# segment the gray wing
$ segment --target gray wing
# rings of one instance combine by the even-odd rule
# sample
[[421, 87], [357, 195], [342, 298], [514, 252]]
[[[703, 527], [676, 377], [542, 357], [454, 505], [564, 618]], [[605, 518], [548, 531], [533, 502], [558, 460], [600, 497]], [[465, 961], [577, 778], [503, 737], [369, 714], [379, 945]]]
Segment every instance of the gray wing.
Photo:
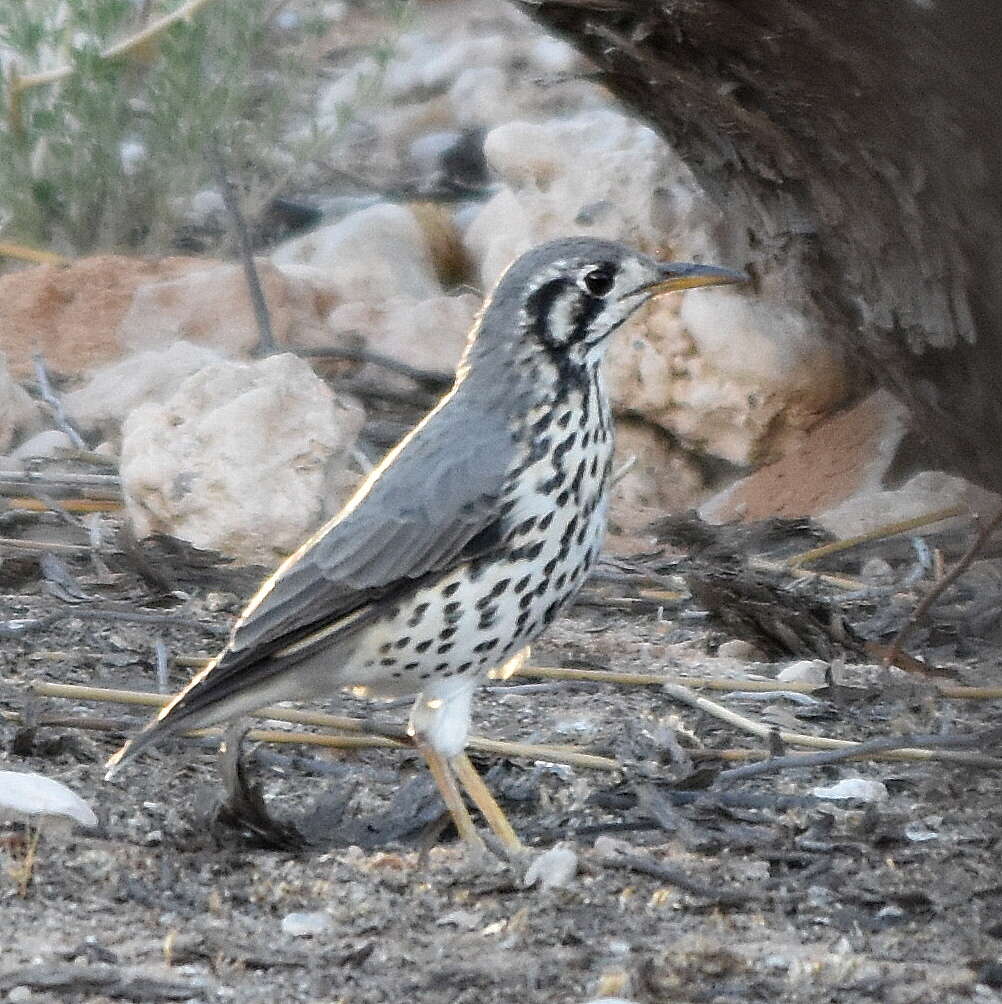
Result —
[[276, 641], [294, 640], [310, 628], [327, 626], [336, 619], [431, 572], [442, 571], [467, 558], [466, 547], [492, 524], [514, 448], [504, 415], [490, 420], [480, 414], [474, 423], [451, 400], [392, 451], [348, 505], [282, 565], [251, 602], [233, 630], [228, 649], [235, 654], [273, 647]]

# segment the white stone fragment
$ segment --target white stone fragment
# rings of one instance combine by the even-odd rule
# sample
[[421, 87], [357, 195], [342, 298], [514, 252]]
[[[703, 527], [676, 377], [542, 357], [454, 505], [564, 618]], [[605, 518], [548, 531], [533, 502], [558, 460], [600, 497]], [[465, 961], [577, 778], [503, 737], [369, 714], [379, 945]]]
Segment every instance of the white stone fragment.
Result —
[[573, 880], [577, 872], [578, 860], [576, 852], [568, 844], [558, 844], [539, 855], [532, 861], [525, 875], [524, 884], [527, 888], [539, 884], [543, 891], [566, 886]]
[[926, 842], [940, 839], [940, 834], [929, 828], [926, 824], [919, 820], [915, 820], [908, 823], [904, 829], [904, 835], [906, 839], [912, 842]]
[[68, 434], [58, 429], [50, 429], [38, 433], [22, 443], [13, 451], [13, 456], [18, 459], [43, 458], [54, 458], [58, 456], [60, 450], [73, 448], [73, 443]]
[[853, 800], [872, 803], [886, 801], [889, 796], [886, 786], [882, 782], [863, 778], [848, 778], [839, 781], [830, 786], [818, 786], [811, 791], [815, 797], [832, 800]]
[[780, 682], [798, 682], [810, 684], [825, 685], [828, 664], [821, 660], [798, 660], [785, 667], [777, 673], [776, 680]]
[[200, 370], [221, 361], [223, 357], [217, 350], [179, 339], [164, 348], [137, 352], [93, 372], [83, 386], [65, 395], [64, 405], [69, 416], [82, 428], [89, 431], [99, 431], [110, 436], [117, 436], [121, 423], [130, 412], [143, 403], [162, 402], [172, 395], [184, 380]]
[[75, 823], [85, 827], [97, 826], [97, 817], [89, 805], [65, 785], [58, 781], [35, 773], [0, 771], [0, 819], [22, 821], [37, 825], [64, 825]]
[[379, 303], [388, 298], [403, 296], [424, 300], [441, 294], [442, 290], [435, 273], [431, 248], [419, 221], [408, 208], [387, 203], [382, 203], [351, 214], [342, 220], [286, 242], [273, 251], [270, 260], [279, 265], [306, 264], [325, 272], [333, 289], [341, 300]]
[[160, 531], [183, 538], [200, 547], [215, 549], [244, 561], [272, 564], [296, 548], [307, 534], [340, 508], [352, 486], [345, 483], [344, 463], [361, 427], [364, 412], [352, 401], [336, 397], [304, 360], [284, 353], [252, 363], [226, 361], [204, 368], [185, 380], [166, 401], [144, 404], [129, 414], [123, 427], [121, 474], [127, 512], [138, 538]]
[[282, 933], [292, 937], [314, 937], [322, 934], [330, 928], [331, 924], [330, 916], [323, 912], [318, 911], [314, 912], [292, 912], [282, 917], [281, 926]]

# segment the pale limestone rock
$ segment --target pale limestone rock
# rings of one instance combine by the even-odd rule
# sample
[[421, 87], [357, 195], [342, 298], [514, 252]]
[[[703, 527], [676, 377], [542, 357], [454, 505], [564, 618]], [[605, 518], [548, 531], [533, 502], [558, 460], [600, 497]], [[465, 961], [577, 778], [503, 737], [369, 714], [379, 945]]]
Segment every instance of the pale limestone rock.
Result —
[[533, 859], [527, 870], [523, 884], [528, 888], [538, 884], [543, 892], [568, 886], [576, 876], [578, 867], [578, 857], [571, 844], [561, 843], [550, 848]]
[[336, 307], [327, 318], [329, 328], [336, 332], [354, 331], [364, 336], [369, 349], [421, 369], [451, 372], [458, 362], [466, 343], [466, 338], [481, 304], [480, 298], [472, 294], [463, 294], [456, 296], [442, 295], [422, 300], [405, 297], [393, 297], [379, 303], [353, 302]]
[[610, 520], [617, 529], [635, 532], [664, 513], [683, 511], [696, 505], [703, 493], [704, 483], [697, 465], [680, 449], [671, 442], [662, 430], [635, 419], [620, 417], [616, 425], [616, 468], [632, 457], [636, 458], [634, 465], [612, 489], [610, 501]]
[[679, 296], [667, 296], [652, 303], [616, 342], [608, 362], [611, 393], [615, 406], [636, 412], [674, 434], [689, 448], [744, 465], [754, 463], [764, 451], [781, 451], [786, 441], [814, 423], [846, 394], [844, 371], [833, 360], [827, 348], [808, 333], [802, 316], [725, 290], [700, 290]]
[[5, 452], [14, 442], [20, 436], [35, 430], [41, 421], [41, 414], [39, 408], [28, 394], [14, 379], [7, 366], [6, 357], [0, 351], [0, 453]]
[[[509, 122], [492, 130], [485, 139], [485, 156], [506, 187], [486, 204], [467, 232], [467, 243], [480, 266], [485, 286], [492, 284], [510, 260], [539, 242], [557, 237], [580, 234], [621, 240], [649, 253], [665, 254], [677, 241], [687, 256], [713, 247], [708, 233], [720, 214], [699, 189], [690, 171], [651, 129], [614, 111], [597, 110], [543, 123]], [[512, 218], [513, 201], [522, 211]]]
[[792, 682], [812, 684], [820, 686], [824, 685], [829, 664], [821, 660], [798, 660], [786, 666], [777, 673], [776, 680], [780, 682]]
[[121, 473], [127, 513], [139, 538], [156, 532], [168, 533], [248, 562], [272, 564], [292, 551], [322, 520], [339, 510], [348, 493], [343, 464], [364, 419], [359, 406], [336, 397], [304, 361], [286, 353], [251, 363], [224, 361], [193, 373], [165, 402], [144, 404], [128, 415], [123, 430]]
[[408, 296], [421, 301], [441, 294], [429, 241], [419, 219], [407, 207], [382, 203], [351, 214], [337, 223], [322, 227], [282, 244], [272, 254], [272, 261], [281, 267], [291, 264], [309, 265], [324, 272], [330, 287], [341, 301], [361, 301], [377, 303], [394, 296]]
[[166, 347], [137, 352], [93, 372], [83, 386], [65, 395], [64, 403], [67, 413], [82, 429], [112, 438], [118, 438], [122, 421], [130, 412], [143, 403], [164, 401], [173, 394], [184, 380], [205, 367], [221, 362], [224, 357], [217, 350], [179, 339]]
[[[243, 268], [237, 264], [221, 264], [188, 273], [178, 278], [157, 281], [139, 286], [119, 327], [119, 339], [128, 348], [153, 348], [166, 346], [179, 339], [210, 345], [228, 356], [246, 355], [256, 347], [260, 338]], [[323, 272], [280, 268], [266, 260], [258, 259], [256, 265], [269, 310], [273, 336], [278, 344], [314, 345], [322, 341], [324, 316], [336, 298]]]
[[[908, 520], [958, 505], [982, 512], [995, 512], [999, 506], [999, 497], [972, 485], [962, 478], [939, 471], [924, 471], [916, 474], [896, 488], [872, 488], [864, 490], [833, 507], [817, 514], [817, 522], [840, 538], [850, 537], [866, 533], [886, 525]], [[943, 524], [931, 527], [926, 532], [943, 529]], [[922, 535], [921, 528], [913, 532]]]

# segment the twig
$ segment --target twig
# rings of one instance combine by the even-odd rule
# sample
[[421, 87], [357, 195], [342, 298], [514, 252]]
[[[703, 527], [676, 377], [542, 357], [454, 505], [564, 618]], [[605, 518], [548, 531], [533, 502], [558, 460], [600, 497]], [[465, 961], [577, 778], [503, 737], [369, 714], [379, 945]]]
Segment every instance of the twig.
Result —
[[739, 905], [757, 897], [753, 894], [715, 888], [692, 878], [680, 869], [663, 864], [651, 858], [621, 853], [602, 855], [598, 860], [604, 865], [644, 874], [678, 887], [686, 892], [726, 905]]
[[[366, 349], [345, 347], [326, 347], [307, 347], [295, 349], [296, 354], [306, 358], [343, 360], [347, 362], [368, 363], [409, 378], [427, 389], [440, 392], [453, 384], [454, 375], [443, 371], [427, 370], [412, 366], [390, 356]], [[338, 337], [345, 337], [345, 333], [339, 333]]]
[[[775, 736], [785, 744], [827, 750], [856, 750], [861, 746], [859, 742], [822, 737], [776, 729], [737, 713], [718, 703], [696, 694], [688, 688], [674, 684], [664, 684], [663, 689], [669, 696], [689, 706], [702, 711], [760, 738], [768, 740]], [[880, 759], [915, 761], [940, 760], [972, 764], [971, 754], [943, 750], [900, 748], [879, 755]], [[976, 765], [981, 765], [980, 758]]]
[[964, 573], [984, 547], [991, 535], [1002, 523], [1002, 506], [988, 523], [981, 528], [972, 544], [950, 571], [935, 582], [930, 590], [905, 621], [892, 641], [885, 656], [885, 662], [889, 664], [895, 661], [912, 629], [925, 615], [946, 589]]
[[253, 351], [255, 356], [263, 356], [277, 352], [270, 314], [258, 272], [254, 260], [252, 241], [234, 188], [229, 179], [217, 134], [213, 133], [207, 146], [207, 152], [230, 220], [232, 233], [236, 241], [259, 334], [259, 340]]
[[[875, 754], [910, 748], [924, 748], [957, 749], [986, 746], [998, 743], [1002, 735], [1002, 730], [992, 729], [972, 735], [908, 735], [880, 737], [860, 742], [852, 749], [835, 750], [808, 754], [794, 754], [770, 758], [759, 762], [725, 770], [716, 776], [716, 784], [729, 784], [739, 780], [788, 769], [804, 768], [828, 765], [851, 759], [868, 758]], [[982, 755], [980, 766], [996, 768], [1002, 767], [1002, 759]]]
[[86, 443], [67, 417], [61, 400], [51, 386], [44, 358], [41, 353], [35, 352], [32, 357], [38, 386], [43, 400], [51, 406], [56, 424], [70, 439], [74, 446], [80, 449], [86, 449]]
[[57, 266], [64, 266], [71, 264], [71, 259], [67, 257], [54, 252], [33, 248], [22, 244], [7, 242], [0, 242], [0, 257], [6, 257], [41, 264]]
[[90, 545], [76, 545], [57, 542], [35, 541], [23, 540], [19, 538], [0, 537], [0, 553], [5, 549], [38, 554], [48, 552], [55, 554], [74, 555], [86, 555], [90, 553]]
[[883, 539], [946, 520], [970, 512], [967, 506], [957, 505], [880, 527], [863, 534], [831, 542], [789, 557], [784, 562], [791, 568], [800, 566], [827, 556], [853, 548], [860, 544]]
[[[467, 748], [474, 751], [566, 764], [585, 768], [614, 771], [622, 769], [622, 764], [609, 758], [580, 752], [568, 747], [508, 742], [473, 736], [468, 740]], [[254, 712], [254, 716], [294, 724], [306, 724], [339, 729], [354, 734], [377, 728], [384, 735], [373, 737], [385, 740], [392, 746], [412, 747], [406, 731], [398, 726], [376, 724], [369, 720], [282, 708], [265, 707]], [[36, 682], [31, 685], [32, 692], [40, 695], [82, 700], [139, 705], [151, 707], [162, 707], [171, 699], [167, 696], [144, 692]], [[285, 737], [290, 733], [276, 733]], [[316, 736], [304, 732], [302, 736]]]
[[[99, 57], [105, 60], [113, 60], [150, 46], [155, 39], [177, 22], [190, 19], [211, 0], [188, 0], [176, 10], [155, 21], [134, 35], [105, 49]], [[14, 77], [10, 82], [12, 104], [25, 91], [34, 87], [57, 82], [71, 75], [76, 70], [75, 66], [67, 65], [29, 75]]]

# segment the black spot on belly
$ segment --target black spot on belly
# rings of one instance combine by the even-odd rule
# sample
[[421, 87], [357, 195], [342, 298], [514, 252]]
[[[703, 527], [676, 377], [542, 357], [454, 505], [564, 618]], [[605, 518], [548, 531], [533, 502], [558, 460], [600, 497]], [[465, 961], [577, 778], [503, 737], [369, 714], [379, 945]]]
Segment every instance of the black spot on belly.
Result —
[[557, 425], [562, 429], [567, 428], [572, 416], [572, 412], [569, 410], [563, 413], [558, 420]]
[[444, 598], [450, 598], [459, 588], [461, 584], [457, 581], [446, 586], [442, 589], [441, 593]]
[[528, 610], [534, 600], [535, 596], [534, 591], [530, 591], [521, 597], [519, 601], [520, 610]]
[[457, 673], [461, 674], [466, 672], [473, 667], [473, 662], [463, 662], [457, 669]]
[[378, 651], [382, 654], [388, 653], [392, 647], [392, 642], [386, 642], [381, 644]]
[[397, 665], [397, 660], [391, 657], [388, 657], [380, 659], [380, 665], [384, 667], [391, 667]]
[[555, 501], [555, 504], [559, 507], [565, 506], [569, 500], [570, 496], [569, 492], [565, 489], [560, 492]]
[[588, 430], [583, 433], [581, 444], [582, 449], [586, 449], [589, 445], [591, 436], [590, 430]]
[[579, 532], [576, 538], [576, 543], [580, 546], [584, 544], [585, 539], [587, 535], [587, 527], [583, 526]]
[[429, 603], [422, 603], [414, 607], [411, 617], [407, 621], [408, 626], [413, 627], [417, 626], [421, 621], [429, 606]]
[[539, 530], [544, 531], [548, 529], [552, 522], [554, 517], [554, 512], [550, 511], [539, 521], [538, 528]]
[[555, 588], [559, 590], [564, 586], [566, 579], [566, 573], [561, 573], [556, 580], [555, 584]]
[[454, 626], [450, 626], [443, 629], [439, 634], [439, 639], [443, 641], [450, 639], [457, 632], [458, 628]]
[[438, 647], [436, 650], [437, 654], [441, 655], [446, 654], [453, 648], [454, 644], [453, 642], [446, 642]]
[[493, 638], [486, 641], [482, 642], [475, 646], [473, 650], [478, 653], [489, 652], [497, 646], [499, 642], [499, 638]]
[[441, 673], [445, 670], [447, 670], [449, 666], [449, 662], [441, 662], [435, 666], [433, 672], [437, 673]]
[[526, 575], [514, 585], [513, 590], [516, 593], [521, 593], [526, 587], [531, 579], [531, 575]]
[[432, 639], [428, 639], [419, 643], [415, 646], [415, 650], [420, 653], [426, 652], [430, 647], [432, 643]]
[[419, 667], [420, 662], [416, 661], [412, 661], [405, 664], [403, 668], [406, 670], [413, 670]]
[[598, 458], [596, 454], [592, 459], [590, 467], [590, 477], [595, 478], [597, 474]]
[[542, 550], [544, 542], [543, 541], [539, 541], [525, 549], [524, 556], [526, 560], [535, 560], [539, 555]]
[[409, 635], [405, 635], [397, 639], [394, 644], [397, 649], [401, 649], [407, 647], [411, 640]]

